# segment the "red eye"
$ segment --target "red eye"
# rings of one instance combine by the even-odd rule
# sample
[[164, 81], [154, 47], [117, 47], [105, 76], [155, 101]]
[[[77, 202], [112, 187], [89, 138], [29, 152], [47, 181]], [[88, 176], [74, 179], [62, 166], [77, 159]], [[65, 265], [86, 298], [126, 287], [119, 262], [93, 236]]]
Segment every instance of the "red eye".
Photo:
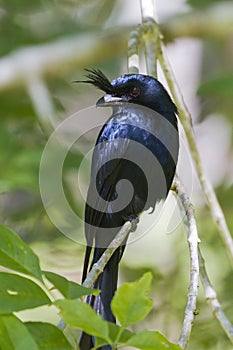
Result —
[[140, 88], [135, 86], [136, 87], [133, 87], [130, 91], [130, 95], [134, 97], [137, 97], [140, 93]]

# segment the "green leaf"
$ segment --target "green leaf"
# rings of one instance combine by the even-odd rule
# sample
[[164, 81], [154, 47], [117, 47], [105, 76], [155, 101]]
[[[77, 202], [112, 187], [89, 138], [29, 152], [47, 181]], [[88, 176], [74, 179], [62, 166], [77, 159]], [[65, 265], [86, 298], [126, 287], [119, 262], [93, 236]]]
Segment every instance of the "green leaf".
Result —
[[39, 349], [48, 350], [69, 350], [73, 349], [72, 347], [64, 335], [57, 327], [53, 325], [48, 323], [38, 322], [28, 322], [25, 324], [28, 330], [36, 342], [39, 348]]
[[117, 290], [113, 298], [111, 306], [114, 314], [117, 318], [123, 327], [126, 327], [133, 324], [146, 317], [146, 316], [150, 311], [152, 307], [152, 301], [145, 295], [150, 289], [152, 278], [152, 273], [145, 273], [139, 281], [124, 284]]
[[[132, 332], [122, 327], [110, 322], [108, 322], [109, 334], [109, 339], [110, 339], [112, 344], [116, 343], [121, 344], [121, 343], [125, 344], [135, 333]], [[106, 341], [97, 337], [95, 337], [95, 347], [98, 348], [100, 347], [109, 344]], [[121, 334], [119, 339], [118, 337], [119, 331]]]
[[133, 336], [127, 341], [126, 345], [145, 350], [180, 350], [181, 348], [177, 345], [170, 342], [160, 333], [156, 331], [151, 331], [145, 330]]
[[24, 350], [28, 349], [33, 350], [40, 350], [28, 329], [16, 316], [12, 315], [0, 315], [0, 346], [1, 350]]
[[65, 322], [66, 323], [74, 327], [84, 330], [88, 334], [102, 338], [108, 341], [109, 340], [108, 335], [108, 323], [102, 319], [102, 317], [97, 314], [89, 305], [79, 301], [69, 300], [59, 300], [54, 303], [61, 309], [61, 315]]
[[50, 299], [48, 297], [42, 289], [35, 283], [33, 281], [18, 275], [4, 272], [0, 272], [0, 314], [9, 313], [26, 309], [28, 309], [51, 303]]
[[35, 277], [42, 281], [42, 273], [39, 264], [38, 258], [30, 248], [28, 245], [26, 245], [18, 235], [8, 228], [0, 224], [0, 265], [10, 269], [30, 275]]
[[121, 335], [119, 339], [119, 342], [124, 343], [130, 339], [134, 334], [134, 333], [120, 326], [110, 322], [108, 322], [109, 333], [109, 337], [113, 342], [113, 344], [118, 336], [119, 332], [121, 332]]
[[228, 72], [228, 73], [218, 77], [214, 78], [202, 83], [199, 87], [197, 91], [199, 95], [204, 95], [233, 96], [233, 72]]
[[74, 282], [68, 280], [64, 277], [52, 272], [47, 271], [43, 271], [43, 272], [48, 280], [61, 292], [63, 296], [69, 299], [74, 299], [79, 298], [86, 295], [98, 295], [100, 291], [95, 289], [87, 288]]

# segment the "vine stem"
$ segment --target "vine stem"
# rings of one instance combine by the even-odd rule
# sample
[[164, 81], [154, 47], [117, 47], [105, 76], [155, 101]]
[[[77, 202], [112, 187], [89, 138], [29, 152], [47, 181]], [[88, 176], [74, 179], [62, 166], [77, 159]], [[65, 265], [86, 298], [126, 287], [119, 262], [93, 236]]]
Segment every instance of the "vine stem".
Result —
[[141, 13], [142, 19], [141, 32], [141, 36], [144, 47], [145, 59], [146, 61], [147, 73], [152, 76], [157, 77], [157, 61], [159, 45], [159, 29], [157, 24], [155, 21], [156, 11], [155, 4], [154, 0], [140, 0]]
[[227, 335], [233, 345], [233, 326], [223, 311], [221, 305], [218, 300], [216, 291], [214, 289], [209, 279], [205, 266], [205, 262], [202, 256], [200, 249], [198, 249], [199, 260], [200, 274], [202, 284], [205, 291], [205, 295], [207, 303], [209, 304], [212, 310], [213, 314], [219, 322], [221, 326]]
[[139, 47], [142, 43], [144, 47], [145, 58], [147, 70], [147, 73], [152, 76], [157, 77], [157, 61], [159, 45], [159, 29], [157, 24], [154, 19], [155, 10], [154, 1], [152, 0], [140, 0], [141, 13], [142, 19], [142, 24], [133, 30], [132, 31], [129, 37], [128, 46], [128, 72], [131, 74], [139, 73], [139, 64], [140, 60], [139, 55]]
[[138, 50], [141, 38], [141, 34], [140, 33], [141, 28], [139, 25], [138, 27], [131, 31], [128, 42], [128, 73], [131, 74], [138, 74], [139, 72], [139, 54]]
[[192, 326], [196, 312], [196, 304], [198, 292], [198, 281], [199, 271], [201, 280], [205, 293], [207, 303], [209, 304], [212, 310], [213, 314], [216, 318], [232, 343], [233, 343], [233, 326], [223, 311], [220, 303], [217, 297], [217, 294], [210, 281], [205, 266], [205, 262], [202, 256], [200, 248], [198, 244], [200, 241], [198, 237], [197, 228], [194, 210], [189, 198], [185, 192], [184, 188], [177, 176], [174, 181], [172, 189], [174, 190], [178, 198], [178, 202], [180, 205], [180, 209], [184, 216], [184, 225], [186, 232], [189, 245], [190, 255], [190, 281], [187, 305], [186, 306], [184, 319], [181, 334], [178, 343], [182, 349], [186, 349], [190, 338]]
[[[85, 287], [90, 288], [93, 286], [94, 282], [98, 279], [99, 275], [103, 272], [104, 268], [115, 251], [124, 241], [134, 226], [134, 221], [130, 222], [131, 221], [127, 221], [122, 227], [110, 244], [108, 247], [101, 256], [99, 260], [93, 265], [91, 269], [88, 273], [82, 285]], [[61, 319], [58, 324], [58, 328], [61, 330], [65, 329], [66, 325], [63, 319]]]
[[184, 130], [186, 135], [190, 150], [195, 166], [201, 186], [204, 195], [210, 211], [212, 218], [216, 225], [229, 256], [231, 262], [233, 265], [233, 241], [222, 210], [215, 193], [213, 188], [209, 180], [204, 172], [203, 167], [200, 156], [195, 139], [194, 133], [192, 125], [191, 118], [190, 114], [186, 106], [182, 95], [177, 83], [173, 72], [171, 68], [165, 52], [164, 47], [160, 40], [160, 49], [158, 58], [173, 97], [173, 99], [179, 111], [179, 117]]
[[124, 241], [130, 232], [132, 228], [133, 222], [127, 221], [122, 227], [110, 244], [108, 247], [101, 256], [99, 260], [93, 265], [90, 271], [87, 275], [85, 281], [83, 282], [83, 286], [90, 288], [94, 283], [102, 272], [103, 272], [104, 268], [115, 251]]
[[196, 311], [197, 298], [198, 294], [199, 265], [198, 254], [198, 245], [200, 241], [198, 234], [196, 222], [194, 213], [194, 209], [191, 202], [189, 198], [185, 192], [184, 188], [177, 176], [176, 176], [174, 180], [172, 189], [174, 190], [177, 195], [181, 213], [183, 214], [184, 219], [183, 221], [187, 237], [189, 247], [190, 257], [190, 280], [189, 287], [188, 298], [185, 310], [185, 314], [181, 334], [178, 343], [182, 349], [186, 349], [188, 344]]

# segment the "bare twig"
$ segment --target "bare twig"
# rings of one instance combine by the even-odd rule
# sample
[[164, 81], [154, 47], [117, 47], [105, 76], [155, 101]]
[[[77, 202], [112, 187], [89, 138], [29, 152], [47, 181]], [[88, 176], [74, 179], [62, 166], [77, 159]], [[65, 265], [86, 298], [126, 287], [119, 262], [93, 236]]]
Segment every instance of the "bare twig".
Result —
[[144, 46], [145, 56], [147, 69], [147, 73], [152, 76], [157, 77], [157, 62], [158, 52], [159, 44], [158, 46], [159, 34], [159, 29], [157, 24], [155, 21], [155, 8], [153, 0], [140, 0], [141, 11], [142, 19], [142, 29], [141, 33]]
[[128, 220], [122, 227], [116, 236], [105, 251], [100, 258], [97, 263], [94, 264], [90, 272], [88, 273], [86, 278], [84, 282], [83, 281], [83, 286], [87, 287], [91, 287], [97, 279], [102, 272], [103, 272], [104, 268], [115, 251], [124, 241], [130, 232], [132, 227], [132, 223]]
[[141, 14], [142, 18], [142, 22], [147, 18], [151, 18], [155, 19], [155, 1], [153, 0], [140, 0]]
[[145, 18], [143, 22], [143, 32], [142, 36], [144, 44], [145, 55], [147, 70], [148, 74], [151, 76], [157, 77], [157, 59], [159, 44], [158, 46], [159, 35], [159, 31], [157, 23], [151, 18]]
[[193, 207], [180, 182], [176, 176], [173, 187], [181, 203], [181, 212], [183, 212], [185, 220], [184, 221], [190, 248], [191, 268], [191, 274], [189, 292], [188, 300], [185, 312], [185, 317], [183, 322], [183, 326], [180, 338], [178, 344], [184, 349], [187, 347], [189, 338], [191, 333], [192, 323], [193, 322], [196, 308], [196, 301], [198, 289], [198, 270], [200, 270], [200, 275], [202, 284], [205, 291], [206, 299], [210, 305], [214, 316], [216, 317], [232, 343], [233, 343], [233, 327], [223, 311], [221, 306], [217, 298], [216, 292], [211, 284], [205, 268], [205, 263], [198, 245], [199, 241], [196, 225]]
[[0, 59], [0, 69], [1, 73], [0, 78], [0, 90], [17, 86], [27, 86], [29, 75], [35, 75], [40, 76], [53, 75], [57, 76], [62, 73], [69, 70], [70, 71], [75, 67], [73, 66], [87, 67], [98, 60], [115, 57], [125, 51], [127, 28], [123, 29], [117, 33], [114, 33], [109, 30], [105, 35], [102, 34], [96, 39], [98, 33], [92, 36], [90, 33], [77, 36], [68, 37], [52, 42], [44, 44], [32, 46], [18, 50]]
[[172, 40], [181, 37], [209, 38], [213, 39], [224, 40], [228, 38], [232, 37], [233, 31], [233, 2], [218, 2], [214, 3], [214, 1], [211, 5], [204, 9], [202, 8], [198, 10], [193, 10], [187, 13], [172, 16], [164, 23], [160, 25], [162, 33], [164, 34], [166, 41]]
[[[192, 126], [191, 117], [183, 98], [168, 60], [164, 48], [162, 41], [158, 39], [156, 44], [159, 44], [159, 51], [156, 53], [167, 81], [175, 103], [179, 110], [179, 116], [187, 138], [192, 156], [196, 167], [199, 178], [202, 188], [204, 194], [208, 205], [210, 209], [213, 219], [216, 224], [218, 228], [224, 243], [226, 247], [232, 262], [233, 262], [233, 241], [230, 233], [223, 213], [221, 208], [219, 204], [215, 193], [212, 186], [204, 173], [202, 164], [199, 153], [197, 147], [193, 130]], [[151, 4], [147, 6], [149, 6], [152, 18], [154, 9]], [[147, 16], [149, 16], [149, 10], [144, 8], [144, 13], [147, 13]], [[141, 0], [141, 4], [147, 2], [142, 0]], [[212, 13], [216, 15], [216, 10]], [[143, 5], [141, 5], [142, 9], [143, 12]]]
[[197, 147], [193, 130], [192, 126], [191, 117], [189, 112], [186, 106], [179, 88], [169, 63], [164, 49], [161, 42], [159, 60], [167, 81], [175, 103], [179, 110], [179, 114], [180, 120], [184, 129], [191, 153], [194, 161], [198, 176], [204, 195], [212, 216], [213, 220], [217, 226], [218, 229], [229, 256], [232, 264], [233, 264], [233, 240], [229, 230], [221, 207], [217, 199], [216, 195], [212, 186], [204, 172], [199, 152]]
[[198, 235], [195, 217], [194, 210], [189, 198], [186, 193], [178, 177], [176, 177], [173, 184], [173, 188], [177, 195], [180, 202], [180, 207], [181, 211], [184, 215], [184, 224], [187, 236], [189, 246], [190, 254], [190, 282], [189, 286], [188, 299], [185, 311], [185, 318], [184, 316], [182, 331], [178, 343], [182, 349], [186, 349], [190, 336], [193, 322], [195, 314], [198, 291], [199, 266], [198, 261], [198, 244], [200, 241]]
[[207, 302], [209, 303], [212, 310], [213, 314], [218, 320], [220, 324], [226, 333], [232, 343], [233, 343], [233, 326], [228, 319], [223, 311], [221, 306], [217, 298], [217, 296], [216, 292], [211, 284], [211, 283], [207, 274], [205, 266], [205, 262], [202, 256], [200, 249], [198, 251], [199, 256], [199, 260], [200, 274], [202, 284], [205, 291], [205, 294]]
[[[100, 258], [92, 267], [82, 285], [88, 288], [92, 287], [94, 283], [102, 272], [103, 272], [104, 268], [117, 248], [122, 244], [127, 237], [131, 230], [133, 225], [133, 222], [127, 221], [122, 227]], [[58, 328], [62, 330], [64, 330], [66, 326], [66, 325], [63, 319], [61, 319], [58, 324]]]
[[129, 38], [128, 45], [128, 71], [132, 74], [139, 73], [139, 46], [143, 43], [144, 48], [147, 70], [148, 74], [152, 76], [157, 77], [157, 59], [158, 51], [159, 29], [157, 24], [154, 19], [155, 9], [153, 0], [140, 0], [142, 20], [142, 24], [138, 26], [138, 27], [131, 31]]
[[141, 28], [139, 25], [138, 27], [131, 31], [128, 42], [128, 72], [131, 74], [135, 74], [139, 73], [139, 47], [141, 38], [141, 34], [140, 32]]

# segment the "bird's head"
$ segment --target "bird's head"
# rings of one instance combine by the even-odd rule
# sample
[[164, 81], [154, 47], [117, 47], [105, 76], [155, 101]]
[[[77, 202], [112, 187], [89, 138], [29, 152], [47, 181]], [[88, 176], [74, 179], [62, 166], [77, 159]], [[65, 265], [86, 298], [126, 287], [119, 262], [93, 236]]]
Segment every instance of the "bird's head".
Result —
[[177, 109], [164, 87], [158, 80], [148, 75], [136, 74], [125, 74], [110, 82], [102, 71], [94, 69], [85, 69], [88, 73], [86, 76], [89, 80], [79, 81], [93, 85], [107, 94], [98, 100], [96, 104], [99, 106], [104, 105], [115, 104], [124, 102], [137, 104], [148, 107], [165, 116], [168, 114], [177, 114]]

